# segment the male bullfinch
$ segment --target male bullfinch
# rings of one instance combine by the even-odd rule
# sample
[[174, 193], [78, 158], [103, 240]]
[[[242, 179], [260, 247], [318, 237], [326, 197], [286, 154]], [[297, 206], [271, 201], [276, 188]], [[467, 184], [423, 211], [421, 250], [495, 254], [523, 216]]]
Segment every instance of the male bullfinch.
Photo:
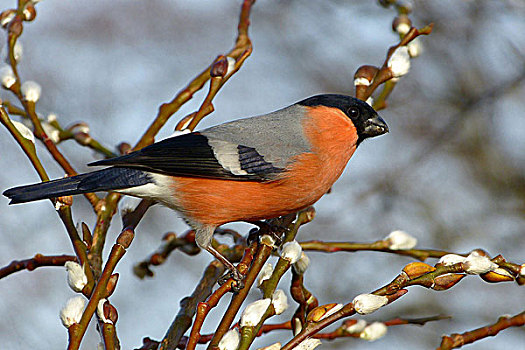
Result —
[[236, 221], [252, 221], [272, 218], [296, 212], [313, 204], [325, 194], [339, 177], [358, 146], [364, 139], [388, 133], [388, 126], [367, 103], [349, 96], [329, 94], [311, 97], [272, 113], [230, 122], [199, 131], [168, 138], [126, 155], [88, 164], [112, 167], [71, 177], [9, 189], [3, 193], [14, 204], [55, 197], [101, 191], [112, 191], [128, 195], [157, 201], [179, 212], [196, 232], [196, 242], [228, 267], [236, 278], [240, 278], [238, 271], [230, 262], [211, 246], [212, 235], [219, 225]]

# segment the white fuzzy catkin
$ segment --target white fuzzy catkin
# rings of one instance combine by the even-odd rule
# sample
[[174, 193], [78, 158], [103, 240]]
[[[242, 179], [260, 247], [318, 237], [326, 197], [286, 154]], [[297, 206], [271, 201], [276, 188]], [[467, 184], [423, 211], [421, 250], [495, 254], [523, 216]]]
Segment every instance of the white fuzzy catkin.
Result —
[[58, 143], [60, 140], [60, 131], [53, 126], [47, 122], [42, 122], [41, 124], [44, 131], [49, 138], [50, 139], [55, 143]]
[[272, 264], [268, 263], [266, 263], [261, 270], [259, 274], [257, 282], [257, 286], [260, 287], [264, 281], [270, 278], [270, 277], [273, 273], [273, 268]]
[[287, 297], [286, 295], [282, 289], [278, 289], [273, 293], [272, 298], [272, 304], [274, 308], [275, 312], [276, 315], [280, 315], [282, 313], [289, 307]]
[[297, 241], [293, 240], [295, 241], [288, 242], [283, 245], [281, 252], [281, 258], [287, 260], [292, 264], [296, 263], [300, 258], [302, 252], [302, 248]]
[[420, 56], [423, 51], [423, 46], [420, 39], [418, 38], [416, 38], [409, 43], [407, 45], [408, 52], [411, 58], [414, 58]]
[[86, 299], [82, 296], [76, 296], [68, 299], [64, 307], [60, 311], [60, 318], [64, 326], [68, 328], [72, 325], [80, 322], [84, 309], [86, 303]]
[[361, 319], [360, 318], [357, 322], [351, 325], [346, 327], [345, 330], [347, 332], [353, 334], [361, 333], [367, 325], [367, 323], [365, 320]]
[[233, 329], [229, 330], [222, 338], [218, 345], [219, 350], [237, 350], [240, 342], [240, 335], [237, 329]]
[[96, 311], [99, 318], [105, 323], [113, 324], [113, 322], [109, 319], [106, 318], [104, 314], [104, 305], [107, 301], [107, 299], [103, 298], [101, 299], [100, 299], [97, 305], [97, 311]]
[[406, 232], [401, 230], [394, 230], [384, 239], [389, 242], [389, 248], [392, 250], [406, 250], [414, 248], [417, 244], [417, 239]]
[[364, 77], [358, 77], [354, 79], [354, 86], [369, 86], [371, 82], [366, 78]]
[[87, 277], [82, 266], [76, 262], [72, 261], [67, 261], [64, 265], [67, 271], [67, 276], [68, 284], [73, 291], [77, 292], [81, 292], [88, 281]]
[[387, 65], [391, 70], [394, 78], [397, 78], [407, 74], [410, 68], [410, 56], [408, 50], [406, 46], [401, 46], [396, 49], [388, 61]]
[[369, 325], [365, 327], [363, 331], [360, 334], [360, 338], [366, 340], [370, 341], [374, 341], [381, 338], [386, 335], [387, 331], [387, 327], [384, 323], [380, 322], [374, 322]]
[[252, 327], [257, 325], [268, 308], [270, 306], [271, 300], [269, 297], [264, 299], [258, 300], [246, 306], [246, 307], [242, 313], [240, 321], [240, 327]]
[[25, 81], [21, 86], [21, 91], [26, 101], [36, 103], [39, 99], [41, 95], [41, 90], [42, 92], [41, 86], [37, 83], [33, 81]]
[[400, 34], [405, 35], [410, 31], [411, 27], [408, 23], [401, 23], [394, 29]]
[[476, 252], [471, 252], [467, 257], [464, 262], [465, 266], [465, 271], [469, 274], [481, 274], [489, 272], [494, 270], [499, 266], [494, 263], [487, 257], [480, 254]]
[[313, 338], [309, 338], [307, 339], [306, 339], [293, 348], [293, 350], [310, 350], [314, 349], [318, 346], [322, 344], [320, 340], [318, 339]]
[[16, 81], [16, 78], [12, 69], [11, 66], [7, 65], [3, 65], [0, 69], [0, 81], [3, 87], [7, 89], [11, 88]]
[[301, 256], [299, 259], [292, 267], [296, 274], [304, 274], [308, 268], [310, 264], [310, 258], [306, 255], [304, 251], [301, 252]]
[[354, 308], [357, 313], [362, 314], [368, 314], [373, 312], [377, 310], [388, 303], [388, 297], [371, 294], [362, 294], [357, 296], [353, 300]]
[[448, 254], [441, 257], [438, 262], [439, 263], [443, 265], [448, 266], [458, 263], [460, 263], [464, 262], [466, 258], [462, 256], [455, 254]]
[[20, 133], [22, 137], [29, 140], [30, 141], [34, 144], [35, 144], [35, 138], [33, 133], [27, 126], [20, 122], [16, 121], [12, 121], [12, 123]]
[[228, 56], [226, 57], [228, 65], [227, 70], [225, 76], [231, 75], [235, 67], [236, 61], [233, 57]]
[[342, 309], [344, 305], [340, 303], [338, 303], [328, 310], [327, 311], [319, 320], [325, 319], [326, 318], [337, 312]]

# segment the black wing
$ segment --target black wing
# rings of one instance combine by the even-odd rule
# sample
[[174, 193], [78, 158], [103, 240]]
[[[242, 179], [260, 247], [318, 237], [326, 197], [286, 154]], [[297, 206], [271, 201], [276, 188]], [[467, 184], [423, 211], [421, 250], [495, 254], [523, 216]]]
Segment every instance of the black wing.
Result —
[[166, 175], [208, 178], [263, 182], [275, 179], [278, 174], [284, 171], [284, 169], [275, 167], [270, 163], [265, 161], [263, 156], [258, 153], [256, 149], [240, 145], [229, 144], [233, 152], [229, 156], [230, 160], [237, 161], [236, 165], [237, 171], [230, 169], [219, 161], [216, 156], [213, 148], [208, 141], [207, 137], [198, 133], [190, 133], [166, 139], [153, 144], [135, 152], [122, 156], [90, 163], [89, 165], [105, 165], [110, 166], [136, 168]]

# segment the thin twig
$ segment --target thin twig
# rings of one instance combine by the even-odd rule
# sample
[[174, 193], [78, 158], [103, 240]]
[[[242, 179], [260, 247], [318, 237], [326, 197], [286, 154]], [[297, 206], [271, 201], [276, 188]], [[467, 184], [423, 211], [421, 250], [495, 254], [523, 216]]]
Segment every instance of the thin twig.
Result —
[[464, 345], [469, 344], [484, 338], [497, 335], [501, 331], [511, 327], [520, 327], [525, 325], [525, 311], [511, 317], [507, 316], [500, 317], [496, 323], [470, 331], [459, 334], [455, 333], [449, 336], [443, 336], [441, 344], [436, 350], [448, 350], [461, 347]]
[[68, 261], [77, 261], [77, 257], [70, 255], [63, 255], [45, 256], [41, 254], [37, 254], [32, 258], [21, 260], [15, 260], [10, 263], [6, 266], [0, 268], [0, 279], [9, 276], [9, 275], [22, 270], [32, 271], [39, 267], [50, 266], [62, 266]]
[[338, 252], [376, 251], [405, 256], [409, 256], [417, 259], [423, 261], [429, 258], [440, 258], [445, 255], [450, 254], [450, 252], [438, 250], [424, 249], [393, 250], [389, 248], [390, 243], [384, 240], [382, 240], [371, 243], [341, 242], [327, 242], [316, 240], [299, 242], [305, 251], [313, 251], [329, 253]]

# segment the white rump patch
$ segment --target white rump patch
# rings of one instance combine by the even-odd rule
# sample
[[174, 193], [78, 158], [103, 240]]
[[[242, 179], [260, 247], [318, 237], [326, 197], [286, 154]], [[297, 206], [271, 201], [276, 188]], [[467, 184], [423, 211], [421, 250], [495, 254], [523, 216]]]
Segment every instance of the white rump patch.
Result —
[[116, 192], [141, 198], [151, 199], [162, 202], [167, 206], [173, 209], [177, 209], [179, 206], [178, 202], [173, 194], [174, 189], [171, 186], [173, 182], [170, 176], [148, 172], [148, 175], [152, 178], [154, 182], [130, 188], [117, 190]]

